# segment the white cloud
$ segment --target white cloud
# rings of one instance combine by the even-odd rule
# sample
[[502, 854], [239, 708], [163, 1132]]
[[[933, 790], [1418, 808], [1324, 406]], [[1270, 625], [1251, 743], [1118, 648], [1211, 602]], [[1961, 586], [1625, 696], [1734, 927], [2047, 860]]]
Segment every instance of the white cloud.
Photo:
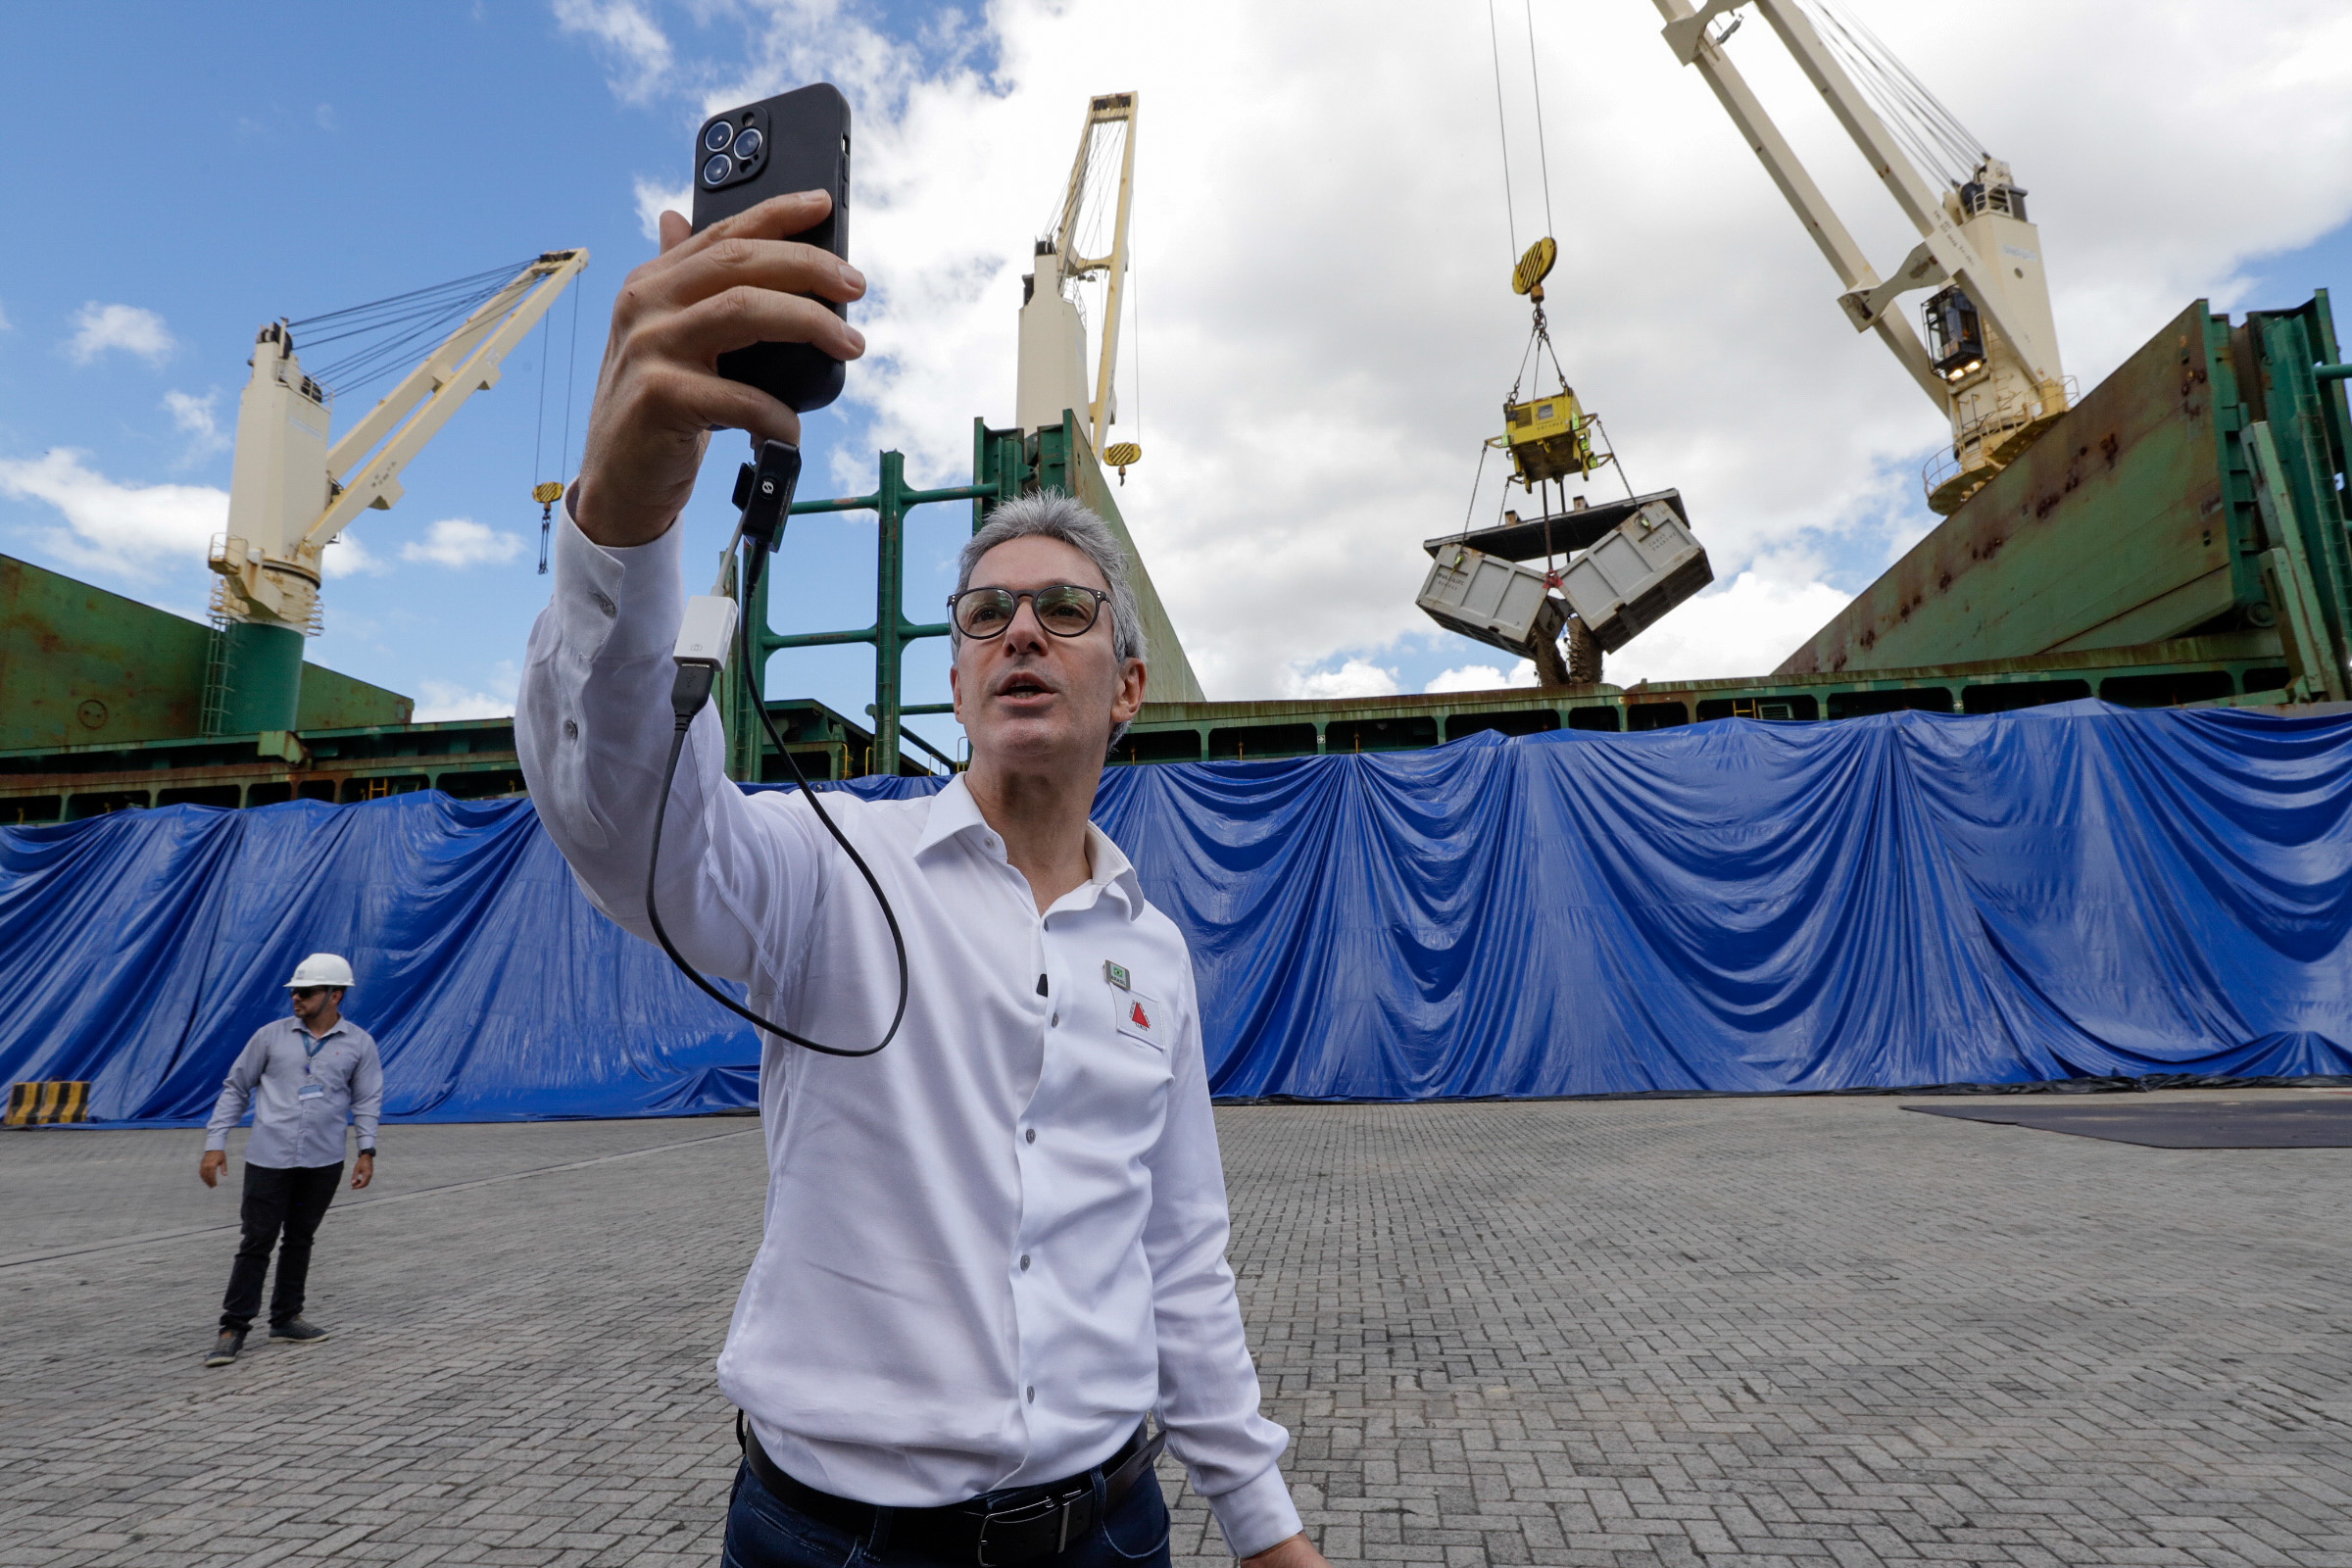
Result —
[[418, 723], [506, 716], [514, 713], [520, 668], [512, 661], [502, 661], [492, 669], [491, 689], [484, 690], [460, 682], [431, 679], [419, 681], [414, 716]]
[[1364, 659], [1351, 657], [1338, 669], [1308, 670], [1295, 668], [1287, 673], [1285, 697], [1327, 701], [1350, 698], [1395, 695], [1398, 689], [1395, 670], [1373, 664]]
[[[972, 416], [1010, 422], [1020, 278], [1062, 184], [1088, 92], [1140, 89], [1131, 318], [1119, 392], [1131, 404], [1140, 342], [1145, 425], [1116, 427], [1150, 454], [1118, 495], [1159, 590], [1212, 697], [1275, 696], [1344, 656], [1429, 632], [1412, 599], [1428, 564], [1418, 542], [1459, 528], [1481, 453], [1528, 338], [1527, 305], [1505, 286], [1512, 257], [1543, 221], [1526, 70], [1506, 74], [1518, 223], [1506, 225], [1495, 139], [1494, 73], [1482, 18], [1403, 0], [1367, 0], [1337, 29], [1325, 9], [1221, 1], [996, 0], [971, 38], [894, 40], [820, 0], [681, 1], [677, 11], [558, 0], [558, 18], [633, 64], [614, 88], [715, 108], [824, 76], [844, 85], [858, 113], [857, 260], [874, 288], [853, 314], [873, 347], [849, 383], [879, 446], [903, 449], [917, 483], [953, 482], [968, 471]], [[1837, 280], [1695, 72], [1673, 62], [1651, 8], [1628, 1], [1537, 17], [1560, 254], [1546, 308], [1567, 374], [1606, 427], [1640, 489], [1680, 487], [1724, 587], [1677, 612], [1609, 660], [1609, 678], [1763, 673], [1811, 633], [1832, 607], [1929, 524], [1916, 475], [1945, 422], [1874, 339], [1854, 333], [1835, 304]], [[2352, 25], [2338, 0], [2175, 0], [2122, 26], [2098, 0], [1984, 0], [1971, 25], [2013, 42], [1993, 74], [1954, 66], [1937, 7], [1873, 4], [1870, 22], [2033, 191], [2068, 367], [2085, 390], [2199, 295], [2243, 306], [2244, 279], [2254, 259], [2307, 242], [2352, 218]], [[1890, 273], [1915, 238], [1767, 27], [1750, 27], [1728, 46], [1879, 270]], [[697, 59], [676, 54], [656, 18], [694, 20]], [[871, 453], [845, 453], [837, 483], [871, 486]], [[2196, 222], [2180, 221], [2179, 191], [2199, 191]]]
[[4, 309], [0, 309], [0, 331], [13, 330], [13, 324], [7, 316]]
[[1615, 653], [1604, 656], [1604, 680], [1628, 686], [1643, 680], [1698, 679], [1724, 675], [1763, 673], [1848, 602], [1852, 597], [1817, 580], [1782, 581], [1750, 569], [1695, 598]]
[[431, 523], [425, 541], [404, 543], [400, 553], [402, 561], [425, 563], [461, 569], [478, 564], [503, 563], [514, 560], [524, 547], [520, 535], [497, 531], [468, 518], [449, 518]]
[[1424, 687], [1425, 693], [1435, 694], [1535, 687], [1538, 683], [1537, 671], [1531, 661], [1520, 659], [1507, 673], [1494, 664], [1473, 664], [1448, 668], [1430, 680]]
[[554, 0], [554, 12], [562, 30], [585, 34], [595, 40], [613, 68], [610, 85], [624, 100], [641, 102], [653, 96], [670, 71], [674, 55], [666, 35], [634, 0]]
[[316, 108], [314, 116], [315, 122], [321, 130], [331, 133], [336, 131], [339, 127], [337, 115], [331, 103], [320, 102]]
[[171, 484], [145, 486], [125, 485], [107, 478], [86, 466], [87, 453], [59, 447], [34, 460], [0, 460], [0, 495], [45, 503], [64, 515], [66, 527], [42, 530], [38, 536], [45, 547], [78, 568], [104, 570], [151, 580], [204, 560], [213, 536], [225, 530], [228, 494], [214, 487]]
[[470, 689], [459, 683], [428, 679], [418, 683], [414, 717], [416, 722], [434, 722], [505, 716], [512, 715], [514, 706], [514, 698]]
[[174, 389], [164, 394], [163, 405], [172, 416], [176, 428], [190, 437], [182, 463], [191, 463], [227, 448], [232, 444], [228, 433], [220, 429], [217, 414], [218, 392], [210, 393], [201, 398]]
[[163, 318], [157, 312], [124, 304], [102, 304], [94, 301], [85, 304], [74, 317], [74, 333], [65, 346], [65, 353], [77, 364], [87, 365], [101, 355], [114, 350], [133, 354], [159, 367], [177, 347]]
[[346, 528], [326, 545], [321, 558], [322, 577], [338, 579], [364, 575], [380, 575], [392, 570], [390, 564], [373, 555], [350, 529]]
[[659, 217], [664, 211], [675, 212], [690, 219], [692, 212], [692, 187], [682, 184], [674, 188], [664, 187], [660, 181], [640, 176], [634, 181], [634, 195], [641, 230], [647, 239], [658, 244], [660, 239]]

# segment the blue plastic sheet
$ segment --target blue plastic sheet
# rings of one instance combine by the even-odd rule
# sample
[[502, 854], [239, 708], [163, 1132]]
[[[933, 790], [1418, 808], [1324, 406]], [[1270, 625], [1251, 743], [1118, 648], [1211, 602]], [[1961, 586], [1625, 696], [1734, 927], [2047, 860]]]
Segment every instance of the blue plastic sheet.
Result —
[[[1487, 736], [1417, 754], [1110, 769], [1095, 810], [1194, 946], [1216, 1094], [1335, 1099], [1803, 1091], [2182, 1073], [2240, 1077], [2352, 1072], [2352, 721], [2218, 710], [2136, 712], [2084, 703], [1984, 718], [1897, 713], [1833, 724], [1720, 722], [1639, 735]], [[0, 1079], [90, 1078], [98, 1118], [154, 1123], [200, 1121], [237, 1046], [282, 1004], [279, 985], [306, 952], [346, 951], [364, 978], [349, 1010], [383, 1043], [390, 1117], [444, 1120], [694, 1113], [752, 1104], [758, 1052], [746, 1031], [587, 906], [524, 802], [476, 806], [422, 794], [342, 808], [303, 803], [236, 813], [184, 806], [0, 836]], [[936, 782], [872, 779], [860, 793], [920, 794]]]

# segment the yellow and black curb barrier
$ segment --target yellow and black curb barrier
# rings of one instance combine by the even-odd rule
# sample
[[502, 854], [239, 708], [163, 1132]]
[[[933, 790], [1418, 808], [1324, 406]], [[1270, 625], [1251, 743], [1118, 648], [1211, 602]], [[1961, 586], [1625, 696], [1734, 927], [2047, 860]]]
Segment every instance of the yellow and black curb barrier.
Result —
[[85, 1081], [51, 1081], [17, 1082], [11, 1088], [5, 1125], [11, 1127], [81, 1122], [87, 1115], [90, 1084]]

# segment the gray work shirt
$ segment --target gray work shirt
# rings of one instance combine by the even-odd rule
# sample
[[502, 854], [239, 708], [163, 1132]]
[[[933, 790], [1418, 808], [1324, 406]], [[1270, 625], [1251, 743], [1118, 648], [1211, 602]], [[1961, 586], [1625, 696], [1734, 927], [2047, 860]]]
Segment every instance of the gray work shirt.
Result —
[[383, 1078], [376, 1043], [365, 1030], [343, 1018], [318, 1040], [299, 1019], [286, 1015], [264, 1026], [253, 1035], [227, 1074], [207, 1129], [206, 1150], [224, 1150], [228, 1133], [241, 1119], [250, 1100], [254, 1108], [254, 1131], [245, 1154], [248, 1164], [272, 1168], [317, 1167], [343, 1163], [346, 1122], [356, 1123], [361, 1152], [373, 1152], [382, 1102]]

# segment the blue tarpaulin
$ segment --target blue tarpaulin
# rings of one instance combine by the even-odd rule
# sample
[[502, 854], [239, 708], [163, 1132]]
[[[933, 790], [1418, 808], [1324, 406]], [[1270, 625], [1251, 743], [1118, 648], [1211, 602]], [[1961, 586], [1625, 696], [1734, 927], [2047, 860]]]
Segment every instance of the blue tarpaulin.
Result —
[[[2083, 703], [1982, 718], [1903, 713], [1819, 725], [1725, 721], [1639, 735], [1483, 736], [1424, 753], [1110, 769], [1095, 811], [1193, 944], [1216, 1094], [1380, 1100], [1678, 1091], [1785, 1092], [2186, 1072], [2240, 1077], [2352, 1072], [2352, 720], [2222, 710], [2133, 711]], [[348, 1010], [383, 1044], [390, 1118], [478, 1120], [696, 1113], [752, 1104], [758, 1050], [747, 1031], [590, 907], [525, 802], [470, 804], [423, 793], [343, 808], [304, 802], [237, 812], [183, 806], [0, 832], [0, 1080], [90, 1079], [94, 1118], [155, 1124], [200, 1122], [246, 1035], [282, 1006], [281, 983], [309, 951], [345, 952], [362, 977]], [[874, 779], [863, 790], [901, 795], [937, 782]]]

